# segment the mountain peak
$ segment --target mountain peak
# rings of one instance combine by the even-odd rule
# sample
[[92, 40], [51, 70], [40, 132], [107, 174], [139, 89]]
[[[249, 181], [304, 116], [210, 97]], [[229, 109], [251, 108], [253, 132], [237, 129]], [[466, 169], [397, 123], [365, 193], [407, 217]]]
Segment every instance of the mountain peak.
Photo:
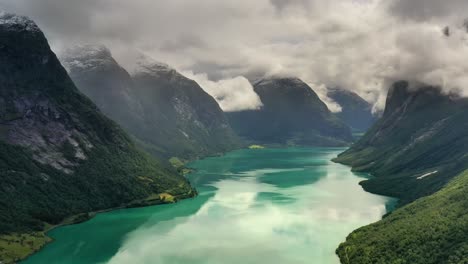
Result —
[[356, 93], [347, 89], [346, 89], [339, 87], [333, 87], [331, 88], [327, 87], [328, 93], [339, 93], [351, 95], [356, 95]]
[[67, 50], [67, 54], [71, 56], [86, 56], [84, 55], [91, 56], [106, 56], [111, 57], [111, 53], [109, 49], [104, 45], [100, 44], [84, 44], [80, 45], [77, 45]]
[[325, 104], [309, 86], [298, 78], [288, 77], [276, 77], [265, 78], [254, 83], [254, 89], [260, 98], [263, 104], [262, 108], [257, 110], [236, 112], [228, 114], [231, 121], [232, 126], [241, 136], [260, 143], [264, 143], [318, 146], [341, 146], [351, 139], [350, 129], [330, 112]]
[[269, 85], [274, 83], [283, 82], [289, 82], [293, 84], [301, 84], [299, 85], [305, 84], [302, 80], [296, 77], [290, 77], [272, 76], [268, 76], [270, 77], [265, 77], [257, 80], [254, 82], [254, 86], [258, 86]]
[[[35, 23], [27, 18], [1, 13], [0, 18], [0, 37], [1, 41], [0, 56], [2, 63], [0, 70], [0, 187], [0, 200], [9, 202], [0, 204], [0, 234], [28, 232], [45, 230], [45, 223], [57, 224], [69, 216], [106, 209], [136, 201], [143, 201], [150, 195], [166, 192], [175, 194], [191, 192], [188, 182], [180, 175], [167, 169], [141, 151], [121, 128], [101, 113], [94, 104], [83, 94], [79, 92], [49, 46], [47, 40]], [[25, 256], [14, 251], [6, 252], [2, 250], [0, 258], [3, 264], [5, 255], [14, 262]], [[34, 252], [29, 246], [21, 245], [22, 252]], [[42, 232], [37, 234], [42, 237], [37, 241], [45, 242]], [[141, 175], [145, 176], [143, 182]]]
[[372, 106], [365, 100], [356, 93], [350, 90], [338, 87], [333, 88], [328, 88], [327, 96], [342, 107], [342, 111], [336, 114], [339, 118], [343, 120], [346, 124], [352, 128], [357, 131], [366, 131], [374, 122], [376, 120], [372, 113]]
[[175, 72], [176, 71], [167, 64], [157, 61], [152, 58], [148, 56], [143, 54], [139, 54], [135, 62], [135, 64], [133, 70], [131, 71], [133, 75], [144, 74], [148, 74], [154, 76], [158, 76], [162, 74], [167, 74]]
[[3, 30], [22, 31], [24, 30], [34, 32], [41, 32], [39, 28], [36, 23], [27, 17], [25, 16], [21, 16], [9, 13], [2, 11], [0, 11], [0, 26]]
[[82, 45], [77, 45], [71, 48], [67, 49], [63, 55], [62, 62], [63, 60], [64, 65], [69, 71], [74, 70], [91, 70], [97, 68], [116, 64], [115, 60], [114, 60], [110, 51], [106, 46], [98, 44], [86, 44]]
[[454, 99], [453, 95], [444, 95], [440, 87], [421, 84], [417, 86], [412, 87], [407, 81], [398, 81], [392, 85], [388, 92], [384, 116], [391, 115], [396, 111], [404, 106], [405, 107], [410, 103], [415, 106], [420, 105], [427, 105], [431, 103], [441, 102]]

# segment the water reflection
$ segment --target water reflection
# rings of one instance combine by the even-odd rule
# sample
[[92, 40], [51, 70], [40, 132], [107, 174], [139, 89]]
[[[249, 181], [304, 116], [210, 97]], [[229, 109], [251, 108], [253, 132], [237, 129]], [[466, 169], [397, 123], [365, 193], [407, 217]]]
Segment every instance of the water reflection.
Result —
[[122, 246], [109, 262], [113, 264], [128, 263], [209, 263], [316, 263], [320, 264], [339, 263], [334, 251], [339, 243], [354, 229], [377, 220], [385, 213], [385, 204], [389, 199], [364, 192], [357, 183], [362, 179], [352, 174], [348, 168], [328, 161], [339, 151], [318, 149], [289, 149], [281, 150], [244, 151], [233, 153], [225, 157], [209, 159], [196, 163], [198, 171], [190, 177], [207, 199], [195, 214], [162, 221], [151, 221], [128, 235]]

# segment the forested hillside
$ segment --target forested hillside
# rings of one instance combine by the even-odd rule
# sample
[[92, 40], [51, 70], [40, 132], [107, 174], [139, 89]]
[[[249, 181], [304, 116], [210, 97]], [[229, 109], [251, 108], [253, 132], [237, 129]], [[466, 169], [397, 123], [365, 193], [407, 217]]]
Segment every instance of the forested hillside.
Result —
[[379, 222], [360, 228], [349, 235], [345, 243], [341, 244], [337, 251], [342, 263], [347, 264], [355, 263], [366, 264], [374, 263], [383, 264], [463, 264], [468, 262], [468, 171], [468, 100], [457, 96], [443, 94], [439, 88], [430, 86], [410, 87], [407, 82], [397, 82], [389, 91], [384, 116], [366, 134], [363, 138], [338, 157], [336, 161], [351, 165], [355, 171], [369, 172], [374, 176], [360, 184], [370, 192], [392, 196], [400, 199], [400, 208], [391, 213]]
[[[1, 14], [0, 30], [0, 123], [0, 235], [41, 231], [50, 225], [58, 224], [68, 216], [125, 205], [164, 193], [168, 193], [179, 198], [191, 196], [195, 193], [187, 181], [175, 172], [165, 168], [155, 159], [138, 149], [128, 136], [112, 121], [103, 115], [91, 101], [78, 91], [55, 55], [50, 49], [46, 39], [35, 23], [24, 17], [6, 14]], [[25, 256], [15, 251], [11, 252], [3, 248], [0, 252], [0, 259], [10, 261]], [[15, 248], [25, 248], [22, 253], [29, 251], [28, 245], [23, 243]], [[14, 245], [22, 240], [11, 240], [7, 245]]]
[[445, 95], [436, 87], [425, 86], [411, 89], [407, 82], [398, 82], [389, 90], [385, 111], [382, 118], [356, 143], [348, 150], [338, 156], [335, 161], [353, 166], [353, 170], [371, 173], [375, 177], [361, 184], [367, 191], [400, 198], [403, 204], [433, 193], [441, 188], [456, 175], [465, 170], [468, 163], [468, 100], [457, 96]]
[[336, 250], [343, 264], [357, 263], [362, 264], [388, 264], [392, 263], [407, 264], [468, 264], [468, 171], [465, 171], [452, 180], [449, 184], [440, 191], [432, 195], [420, 199], [393, 212], [382, 220], [374, 224], [359, 229], [350, 234], [345, 242]]

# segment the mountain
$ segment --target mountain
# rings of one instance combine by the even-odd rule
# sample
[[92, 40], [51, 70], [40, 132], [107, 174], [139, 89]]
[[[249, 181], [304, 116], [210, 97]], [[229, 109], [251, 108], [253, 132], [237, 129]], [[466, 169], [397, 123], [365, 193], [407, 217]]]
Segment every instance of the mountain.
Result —
[[394, 84], [389, 91], [383, 117], [354, 145], [335, 160], [352, 166], [355, 171], [362, 171], [369, 172], [376, 177], [362, 183], [363, 187], [371, 192], [400, 198], [403, 204], [437, 191], [456, 175], [462, 172], [468, 163], [468, 155], [466, 149], [468, 145], [468, 99], [442, 94], [439, 88], [427, 86], [411, 90], [407, 82], [402, 81]]
[[[104, 116], [90, 100], [77, 90], [67, 73], [51, 50], [44, 35], [34, 22], [24, 17], [2, 13], [0, 18], [0, 109], [0, 258], [5, 264], [24, 257], [41, 246], [47, 241], [43, 232], [48, 226], [58, 224], [66, 218], [80, 213], [80, 219], [88, 218], [88, 212], [123, 206], [163, 202], [168, 195], [180, 198], [191, 196], [195, 194], [187, 181], [181, 176], [161, 166], [158, 161], [136, 147], [127, 134], [111, 120]], [[31, 243], [25, 243], [29, 238], [34, 238]], [[162, 199], [158, 194], [164, 194]]]
[[328, 90], [328, 97], [337, 103], [342, 107], [342, 111], [336, 114], [338, 118], [339, 118], [356, 132], [363, 132], [367, 131], [377, 119], [372, 113], [372, 105], [370, 104], [357, 94], [351, 91], [337, 88], [333, 88]]
[[144, 121], [144, 111], [135, 93], [134, 83], [129, 73], [116, 62], [107, 48], [101, 45], [85, 45], [73, 47], [65, 51], [66, 56], [62, 57], [62, 61], [70, 73], [70, 76], [79, 90], [92, 99], [95, 104], [108, 116], [117, 121], [127, 130], [138, 125]]
[[309, 86], [299, 79], [295, 78], [272, 78], [268, 79], [264, 79], [254, 83], [254, 90], [259, 96], [263, 104], [260, 109], [228, 113], [228, 117], [233, 128], [240, 136], [252, 141], [261, 143], [310, 145], [319, 146], [341, 146], [352, 140], [350, 129], [341, 121], [330, 112], [325, 104], [321, 101], [317, 95]]
[[226, 152], [240, 146], [240, 141], [230, 127], [223, 112], [215, 100], [209, 95], [195, 82], [185, 77], [167, 65], [156, 62], [147, 57], [141, 56], [130, 74], [116, 62], [107, 48], [100, 46], [88, 46], [77, 47], [67, 52], [63, 60], [69, 69], [70, 75], [80, 90], [87, 95], [109, 116], [114, 119], [131, 134], [136, 138], [139, 143], [154, 155], [167, 158], [174, 157], [189, 159]]
[[349, 235], [346, 241], [339, 246], [337, 252], [343, 264], [349, 264], [358, 263], [362, 264], [385, 263], [438, 264], [461, 264], [468, 263], [468, 170], [453, 179], [446, 187], [432, 195], [419, 199], [408, 205], [396, 210], [379, 222], [360, 228]]
[[345, 242], [341, 244], [337, 251], [342, 263], [400, 263], [423, 264], [443, 264], [468, 263], [468, 217], [468, 99], [442, 93], [438, 87], [424, 86], [412, 89], [407, 82], [402, 81], [394, 84], [389, 91], [383, 117], [356, 143], [348, 150], [339, 156], [336, 161], [353, 166], [353, 170], [369, 172], [374, 176], [369, 180], [362, 182], [363, 187], [368, 191], [400, 198], [400, 207], [376, 223], [361, 228], [350, 234]]
[[166, 146], [176, 157], [186, 157], [188, 152], [197, 157], [222, 153], [240, 147], [240, 140], [230, 126], [224, 113], [214, 98], [208, 94], [194, 81], [187, 78], [165, 64], [155, 62], [148, 58], [141, 58], [138, 63], [138, 67], [134, 70], [133, 77], [137, 93], [146, 112], [153, 113], [149, 120], [165, 130], [166, 137], [157, 140], [156, 145]]

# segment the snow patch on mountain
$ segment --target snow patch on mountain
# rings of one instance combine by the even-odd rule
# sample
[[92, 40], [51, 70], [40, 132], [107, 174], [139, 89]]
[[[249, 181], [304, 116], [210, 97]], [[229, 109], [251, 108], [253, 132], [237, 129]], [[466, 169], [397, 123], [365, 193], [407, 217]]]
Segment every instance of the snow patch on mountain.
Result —
[[133, 75], [143, 74], [147, 74], [156, 77], [158, 77], [162, 75], [166, 75], [172, 73], [176, 73], [175, 69], [174, 69], [167, 64], [159, 62], [148, 56], [143, 54], [139, 54], [136, 59], [133, 65], [128, 65], [128, 71]]
[[38, 26], [32, 20], [25, 16], [20, 16], [2, 11], [0, 11], [0, 26], [2, 26], [10, 30], [24, 30], [34, 32], [41, 32]]
[[65, 67], [68, 71], [75, 70], [92, 70], [116, 64], [109, 49], [102, 45], [83, 44], [85, 45], [77, 45], [64, 51], [61, 57], [61, 61]]
[[438, 173], [438, 170], [437, 170], [430, 172], [422, 175], [416, 178], [419, 180], [420, 180], [434, 174]]

